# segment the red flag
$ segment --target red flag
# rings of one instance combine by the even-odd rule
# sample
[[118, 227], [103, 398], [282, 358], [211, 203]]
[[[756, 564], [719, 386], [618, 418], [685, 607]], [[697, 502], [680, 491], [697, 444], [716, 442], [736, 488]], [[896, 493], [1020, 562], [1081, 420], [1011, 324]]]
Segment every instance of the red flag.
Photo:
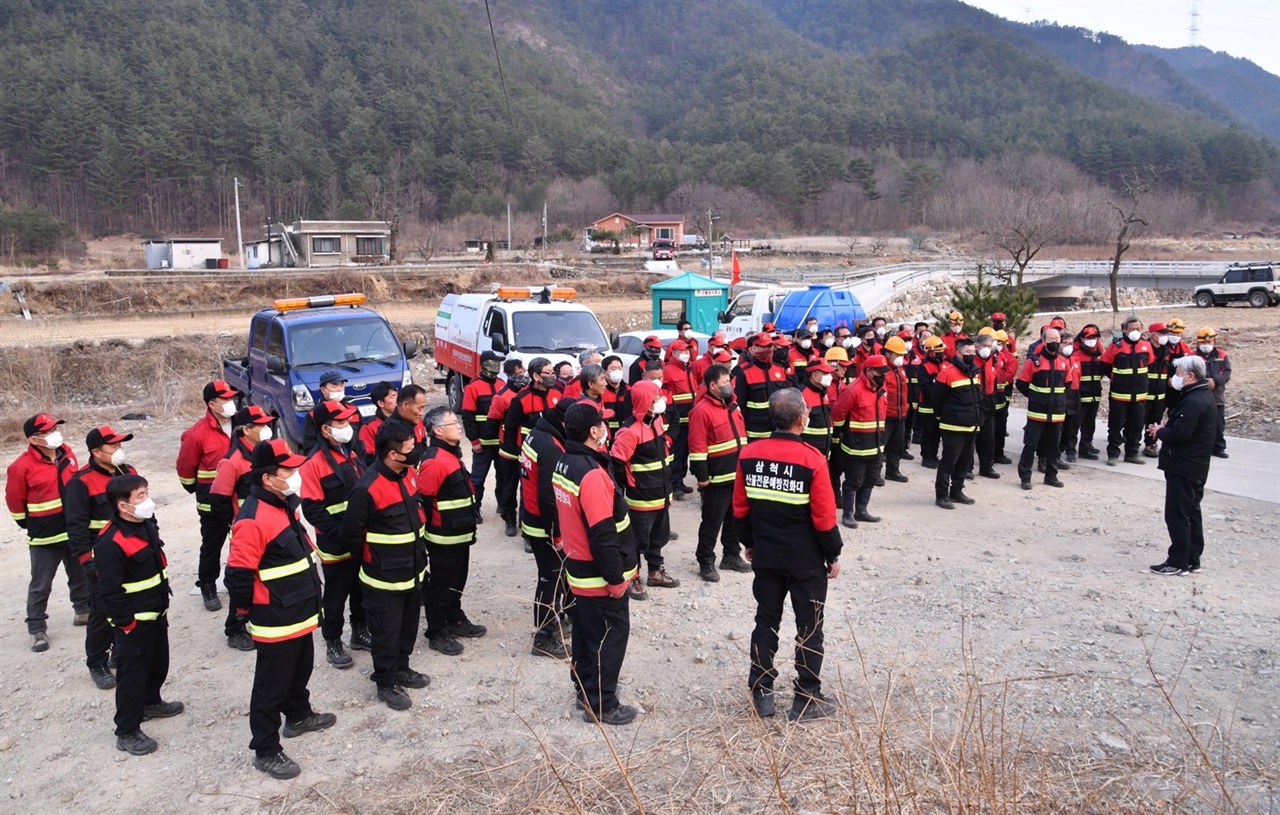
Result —
[[738, 257], [735, 249], [732, 254], [732, 272], [731, 285], [738, 285], [742, 283], [741, 269]]

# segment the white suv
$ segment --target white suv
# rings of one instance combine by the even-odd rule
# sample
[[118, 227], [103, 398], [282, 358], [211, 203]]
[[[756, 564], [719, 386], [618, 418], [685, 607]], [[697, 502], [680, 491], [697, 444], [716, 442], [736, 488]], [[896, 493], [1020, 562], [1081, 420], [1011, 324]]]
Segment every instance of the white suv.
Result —
[[1272, 263], [1252, 263], [1248, 264], [1232, 264], [1218, 283], [1197, 286], [1194, 291], [1194, 300], [1197, 306], [1204, 308], [1236, 302], [1248, 302], [1254, 309], [1280, 304], [1280, 286]]

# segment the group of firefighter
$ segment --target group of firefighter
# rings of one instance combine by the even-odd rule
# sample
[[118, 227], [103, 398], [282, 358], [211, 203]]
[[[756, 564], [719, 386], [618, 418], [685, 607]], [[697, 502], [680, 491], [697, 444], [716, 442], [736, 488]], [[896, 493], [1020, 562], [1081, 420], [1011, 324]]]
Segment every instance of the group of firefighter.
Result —
[[[1091, 323], [1072, 333], [1055, 317], [1018, 360], [1017, 338], [997, 312], [971, 338], [956, 311], [937, 336], [924, 321], [892, 330], [882, 317], [854, 327], [822, 327], [813, 319], [791, 334], [765, 329], [731, 343], [716, 334], [704, 350], [687, 322], [669, 343], [650, 335], [637, 361], [585, 349], [576, 366], [483, 353], [457, 413], [447, 406], [429, 408], [423, 387], [382, 382], [372, 388], [373, 413], [362, 418], [339, 371], [326, 372], [298, 454], [272, 434], [273, 417], [222, 380], [203, 387], [204, 415], [183, 435], [176, 467], [182, 486], [195, 497], [201, 536], [197, 582], [206, 610], [220, 612], [219, 577], [229, 598], [223, 626], [229, 648], [257, 651], [249, 718], [256, 768], [280, 779], [300, 773], [279, 740], [333, 726], [337, 717], [311, 708], [308, 686], [314, 661], [313, 630], [321, 629], [328, 663], [339, 670], [354, 665], [341, 637], [350, 622], [349, 648], [370, 651], [378, 699], [397, 711], [413, 705], [409, 692], [431, 681], [409, 665], [423, 613], [429, 648], [452, 657], [487, 630], [461, 608], [490, 469], [494, 470], [497, 509], [509, 537], [521, 536], [537, 567], [531, 654], [569, 661], [576, 702], [587, 721], [625, 725], [637, 712], [617, 699], [617, 682], [629, 634], [628, 600], [647, 600], [649, 588], [677, 588], [662, 553], [673, 532], [669, 509], [697, 490], [701, 501], [695, 556], [700, 579], [718, 583], [721, 570], [753, 572], [758, 623], [751, 641], [751, 694], [756, 713], [772, 716], [777, 626], [788, 593], [797, 612], [795, 720], [833, 714], [819, 683], [826, 581], [839, 575], [840, 523], [851, 528], [881, 520], [869, 511], [874, 487], [910, 480], [900, 466], [918, 443], [922, 465], [934, 469], [937, 506], [975, 503], [963, 490], [967, 478], [1000, 478], [1012, 390], [1027, 396], [1027, 423], [1017, 472], [1026, 490], [1036, 463], [1051, 487], [1076, 458], [1098, 459], [1094, 429], [1108, 379], [1107, 462], [1142, 464], [1157, 444], [1146, 432], [1179, 398], [1169, 379], [1174, 360], [1191, 353], [1203, 357], [1220, 416], [1214, 454], [1226, 458], [1221, 419], [1230, 365], [1209, 327], [1186, 345], [1182, 320], [1144, 325], [1131, 316], [1113, 340]], [[49, 649], [46, 606], [58, 566], [64, 567], [91, 677], [100, 689], [116, 688], [116, 747], [139, 756], [157, 749], [140, 724], [183, 713], [183, 704], [160, 696], [168, 669], [169, 567], [146, 480], [129, 465], [124, 445], [134, 437], [103, 425], [89, 430], [83, 467], [49, 414], [38, 414], [23, 426], [29, 448], [9, 467], [5, 501], [30, 543], [31, 571], [26, 618], [34, 652]]]

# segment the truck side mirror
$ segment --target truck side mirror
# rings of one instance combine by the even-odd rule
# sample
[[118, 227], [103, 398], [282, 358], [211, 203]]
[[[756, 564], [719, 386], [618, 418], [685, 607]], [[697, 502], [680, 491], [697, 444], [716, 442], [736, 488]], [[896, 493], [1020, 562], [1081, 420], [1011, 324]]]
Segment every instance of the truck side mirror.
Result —
[[727, 312], [723, 311], [719, 311], [717, 315], [717, 319], [719, 323], [726, 323], [730, 322]]
[[610, 345], [611, 350], [617, 350], [619, 345], [620, 339], [619, 333], [615, 331], [610, 333], [609, 337]]
[[509, 350], [506, 337], [503, 333], [499, 332], [492, 336], [492, 342], [493, 350], [498, 353], [504, 354], [508, 353]]
[[266, 358], [266, 368], [269, 373], [279, 375], [285, 374], [286, 370], [283, 362], [279, 356], [274, 354], [269, 354]]
[[402, 348], [406, 361], [417, 356], [418, 351], [416, 342], [413, 340], [407, 340], [402, 343]]

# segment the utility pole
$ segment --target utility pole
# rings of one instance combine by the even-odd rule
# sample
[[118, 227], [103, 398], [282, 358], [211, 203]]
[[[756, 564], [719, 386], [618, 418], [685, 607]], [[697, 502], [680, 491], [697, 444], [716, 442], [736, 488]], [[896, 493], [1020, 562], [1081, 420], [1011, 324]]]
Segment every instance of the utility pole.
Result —
[[512, 249], [512, 220], [510, 204], [508, 200], [507, 205], [507, 227], [508, 225], [507, 234], [508, 238], [507, 243], [507, 250], [509, 254]]
[[712, 208], [708, 207], [707, 213], [708, 217], [706, 236], [707, 245], [707, 259], [708, 277], [715, 279], [713, 264], [714, 231], [713, 226], [715, 219], [712, 213]]
[[547, 248], [548, 226], [547, 203], [544, 199], [544, 204], [542, 218], [542, 234], [543, 238], [542, 245], [542, 255], [545, 256]]
[[236, 218], [238, 256], [240, 267], [243, 270], [247, 268], [246, 260], [244, 256], [244, 246], [241, 221], [239, 194], [239, 188], [240, 184], [237, 177], [233, 179], [234, 187], [234, 194]]

